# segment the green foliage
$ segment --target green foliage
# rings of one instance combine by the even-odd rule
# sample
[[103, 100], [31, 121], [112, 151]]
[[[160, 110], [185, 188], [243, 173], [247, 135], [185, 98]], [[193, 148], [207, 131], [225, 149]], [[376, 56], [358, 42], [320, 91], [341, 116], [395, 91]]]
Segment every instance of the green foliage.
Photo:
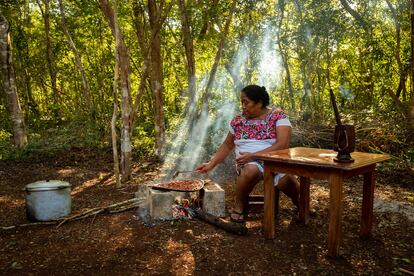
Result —
[[[58, 125], [53, 124], [49, 124], [49, 127], [39, 129], [35, 132], [30, 132], [28, 135], [29, 144], [23, 149], [18, 149], [13, 146], [11, 142], [12, 135], [8, 132], [4, 131], [0, 131], [0, 160], [25, 158], [35, 155], [40, 155], [53, 156], [65, 150], [75, 147], [97, 147], [108, 147], [108, 133], [98, 125], [90, 121], [74, 121], [67, 123], [62, 123]], [[42, 124], [44, 127], [45, 123]]]
[[147, 159], [154, 156], [155, 139], [152, 133], [148, 133], [149, 129], [150, 131], [148, 124], [147, 126], [143, 125], [145, 126], [135, 128], [134, 132], [133, 147], [133, 157], [137, 159]]
[[[395, 103], [386, 91], [396, 93], [402, 75], [409, 68], [410, 52], [410, 1], [389, 1], [395, 10], [395, 15], [384, 1], [352, 1], [352, 7], [361, 17], [368, 27], [345, 10], [339, 1], [307, 0], [283, 1], [268, 0], [254, 1], [239, 1], [227, 38], [211, 99], [211, 115], [216, 116], [220, 107], [228, 101], [238, 104], [237, 93], [241, 85], [257, 82], [260, 76], [258, 68], [262, 58], [260, 49], [268, 26], [274, 28], [271, 37], [274, 49], [281, 57], [279, 85], [270, 91], [273, 102], [284, 107], [294, 120], [306, 119], [306, 124], [332, 126], [334, 122], [329, 96], [329, 87], [334, 90], [343, 119], [357, 127], [358, 143], [361, 150], [390, 153], [413, 163], [413, 152], [407, 141], [407, 125], [401, 113], [408, 109], [410, 94], [407, 76], [398, 96], [404, 110], [397, 110]], [[18, 152], [10, 144], [11, 126], [3, 97], [0, 105], [1, 158], [16, 158], [39, 152], [57, 152], [65, 147], [78, 146], [110, 146], [109, 126], [114, 100], [112, 94], [114, 59], [114, 38], [96, 1], [64, 1], [66, 25], [79, 53], [91, 91], [92, 107], [86, 105], [81, 79], [72, 50], [62, 29], [58, 1], [50, 1], [50, 36], [54, 68], [56, 72], [58, 95], [52, 91], [49, 63], [46, 50], [44, 18], [36, 1], [12, 0], [0, 3], [0, 7], [10, 23], [13, 43], [13, 63], [16, 73], [17, 88], [29, 131], [29, 146]], [[186, 60], [179, 7], [174, 3], [161, 30], [163, 67], [164, 109], [167, 133], [172, 133], [178, 130], [190, 97], [186, 94], [187, 80]], [[202, 93], [217, 51], [217, 47], [229, 10], [229, 1], [219, 1], [213, 6], [209, 0], [197, 1], [185, 1], [193, 40], [198, 92]], [[146, 2], [124, 2], [118, 4], [119, 25], [131, 55], [131, 98], [135, 100], [142, 77], [142, 63], [145, 57], [140, 46], [141, 41], [149, 49], [149, 24]], [[133, 133], [134, 156], [152, 156], [154, 148], [154, 96], [146, 80], [146, 86], [139, 105], [138, 117]], [[144, 41], [139, 40], [133, 7], [143, 8], [138, 14], [143, 18]], [[248, 57], [239, 65], [235, 61], [243, 46]], [[290, 96], [286, 70], [289, 69], [293, 95]], [[239, 83], [229, 74], [232, 70], [237, 73]], [[400, 40], [397, 48], [397, 26], [400, 26]], [[216, 131], [225, 131], [218, 127]]]

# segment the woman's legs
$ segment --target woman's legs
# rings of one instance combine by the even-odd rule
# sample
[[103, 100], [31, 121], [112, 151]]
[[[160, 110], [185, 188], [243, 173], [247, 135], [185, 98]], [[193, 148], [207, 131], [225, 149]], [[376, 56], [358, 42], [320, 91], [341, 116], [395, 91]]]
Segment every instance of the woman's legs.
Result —
[[245, 213], [248, 203], [248, 197], [250, 193], [261, 178], [261, 174], [257, 166], [253, 164], [246, 164], [241, 170], [236, 180], [236, 189], [235, 202], [234, 209], [235, 213], [239, 213], [241, 214]]
[[280, 179], [278, 185], [278, 189], [284, 193], [290, 198], [291, 198], [293, 204], [298, 207], [299, 205], [299, 183], [295, 177], [291, 175], [286, 175]]
[[[262, 179], [262, 174], [259, 170], [257, 166], [253, 164], [246, 164], [241, 170], [236, 180], [236, 189], [235, 202], [233, 210], [234, 212], [230, 217], [235, 220], [244, 219], [243, 214], [245, 214], [247, 210], [248, 202], [248, 197], [250, 193], [258, 182]], [[278, 189], [287, 195], [291, 199], [293, 204], [298, 207], [299, 205], [299, 183], [294, 176], [290, 175], [286, 175], [280, 179], [278, 183]]]

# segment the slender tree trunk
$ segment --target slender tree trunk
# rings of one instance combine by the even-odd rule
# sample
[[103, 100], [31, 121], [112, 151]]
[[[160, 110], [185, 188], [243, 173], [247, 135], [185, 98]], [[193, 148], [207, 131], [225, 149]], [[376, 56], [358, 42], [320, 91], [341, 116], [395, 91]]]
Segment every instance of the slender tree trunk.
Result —
[[284, 51], [281, 40], [280, 36], [280, 32], [282, 28], [282, 24], [284, 17], [285, 3], [284, 1], [280, 1], [278, 7], [279, 5], [280, 16], [278, 26], [277, 36], [278, 40], [278, 46], [281, 56], [284, 68], [286, 72], [286, 80], [288, 84], [289, 97], [291, 110], [294, 111], [295, 109], [294, 93], [293, 88], [293, 83], [292, 85], [290, 70], [289, 65], [288, 54]]
[[93, 106], [91, 98], [90, 87], [88, 81], [86, 77], [85, 71], [82, 64], [80, 55], [73, 41], [66, 24], [65, 13], [64, 7], [63, 0], [59, 0], [59, 5], [61, 17], [61, 25], [63, 30], [65, 34], [70, 47], [74, 55], [76, 65], [81, 75], [81, 81], [83, 89], [83, 97], [85, 100], [88, 111], [92, 111], [93, 107]]
[[21, 6], [19, 14], [19, 23], [17, 27], [16, 31], [21, 40], [20, 45], [14, 45], [16, 54], [19, 58], [14, 60], [14, 64], [16, 64], [16, 71], [21, 72], [22, 77], [24, 85], [24, 91], [25, 92], [21, 91], [22, 95], [24, 109], [26, 114], [26, 118], [29, 120], [34, 117], [32, 115], [39, 117], [39, 113], [38, 106], [36, 102], [33, 97], [32, 88], [31, 77], [29, 72], [30, 68], [27, 64], [30, 64], [30, 56], [28, 42], [28, 36], [25, 30], [26, 27], [30, 25], [30, 8], [28, 3]]
[[278, 45], [282, 60], [284, 69], [285, 69], [286, 75], [286, 80], [288, 84], [289, 97], [291, 110], [295, 110], [294, 92], [289, 65], [288, 59], [288, 55], [284, 52], [280, 40], [278, 41]]
[[404, 67], [403, 63], [401, 59], [401, 28], [400, 19], [395, 9], [392, 4], [389, 0], [386, 0], [387, 4], [390, 10], [394, 20], [395, 21], [396, 39], [395, 56], [399, 70], [400, 79], [399, 84], [395, 93], [397, 98], [399, 98], [402, 90], [404, 92], [407, 73], [407, 72]]
[[15, 80], [15, 75], [12, 63], [12, 56], [11, 43], [9, 29], [9, 23], [0, 11], [0, 47], [1, 69], [2, 81], [4, 90], [13, 127], [13, 139], [15, 146], [20, 148], [24, 147], [27, 143], [27, 138], [25, 130], [24, 119], [17, 92], [17, 88]]
[[51, 42], [50, 35], [50, 0], [43, 0], [45, 5], [44, 10], [39, 0], [36, 0], [39, 7], [41, 11], [44, 22], [45, 28], [45, 32], [46, 50], [47, 54], [46, 57], [50, 75], [53, 94], [53, 100], [54, 108], [53, 106], [55, 116], [59, 117], [59, 106], [60, 108], [59, 92], [57, 86], [56, 69], [55, 71], [54, 59]]
[[410, 133], [410, 141], [414, 143], [414, 0], [411, 0], [411, 10], [410, 14], [411, 28], [411, 58], [410, 62], [411, 70], [410, 74], [411, 79], [410, 86], [410, 104], [408, 114], [408, 126]]
[[151, 43], [150, 57], [151, 55], [150, 64], [151, 64], [150, 77], [151, 87], [154, 95], [155, 101], [155, 122], [156, 144], [156, 155], [161, 159], [161, 153], [164, 136], [164, 126], [163, 103], [163, 82], [162, 69], [161, 46], [161, 38], [159, 30], [160, 30], [161, 7], [157, 5], [155, 0], [148, 0], [148, 11], [150, 23], [151, 35], [152, 38]]
[[128, 181], [131, 177], [131, 154], [132, 150], [131, 139], [131, 122], [130, 118], [131, 112], [130, 80], [129, 55], [129, 51], [125, 43], [122, 35], [118, 27], [116, 13], [112, 9], [108, 1], [106, 0], [99, 0], [101, 9], [104, 14], [106, 19], [115, 38], [117, 47], [117, 52], [119, 56], [119, 62], [121, 81], [121, 114], [122, 118], [121, 131], [121, 167], [122, 181]]
[[233, 14], [236, 8], [236, 0], [232, 0], [231, 6], [229, 14], [226, 21], [224, 30], [223, 30], [221, 38], [218, 46], [218, 50], [212, 67], [208, 81], [205, 92], [203, 96], [203, 106], [207, 111], [209, 104], [209, 100], [211, 96], [211, 92], [215, 78], [215, 76], [224, 46], [227, 35], [229, 29]]
[[134, 17], [133, 21], [135, 29], [136, 34], [138, 38], [138, 42], [141, 50], [141, 52], [144, 56], [144, 53], [148, 52], [147, 42], [148, 40], [145, 29], [146, 24], [145, 19], [144, 9], [141, 4], [140, 1], [133, 1], [133, 13]]
[[196, 73], [194, 53], [193, 44], [193, 40], [191, 36], [191, 33], [189, 25], [189, 20], [187, 16], [187, 12], [185, 4], [185, 0], [178, 0], [179, 4], [181, 19], [181, 23], [182, 31], [184, 39], [184, 45], [187, 63], [187, 69], [188, 91], [187, 95], [188, 95], [190, 99], [189, 104], [193, 103], [195, 98], [195, 92], [196, 78], [195, 80]]
[[341, 4], [346, 11], [355, 19], [360, 26], [364, 28], [364, 30], [368, 32], [371, 28], [371, 27], [359, 13], [353, 9], [351, 7], [347, 1], [348, 0], [340, 0]]
[[116, 125], [116, 121], [118, 110], [117, 95], [119, 76], [119, 66], [118, 41], [116, 41], [115, 54], [114, 78], [113, 85], [113, 112], [111, 122], [111, 129], [112, 147], [113, 151], [114, 169], [114, 173], [116, 180], [116, 187], [120, 187], [122, 185], [120, 177], [119, 164], [119, 160], [117, 140]]
[[138, 40], [139, 45], [144, 59], [142, 66], [141, 74], [140, 83], [136, 97], [132, 108], [131, 119], [131, 126], [133, 127], [137, 116], [139, 106], [141, 102], [141, 98], [144, 92], [146, 83], [148, 78], [150, 66], [150, 51], [149, 47], [146, 47], [146, 43], [147, 39], [145, 29], [145, 20], [144, 9], [138, 1], [133, 1], [133, 13], [134, 17], [133, 21], [135, 30]]
[[172, 7], [174, 2], [173, 1], [166, 7], [164, 16], [161, 17], [161, 12], [160, 12], [158, 21], [160, 22], [151, 29], [150, 37], [148, 42], [147, 36], [145, 30], [146, 23], [145, 21], [144, 10], [141, 4], [137, 2], [133, 2], [133, 9], [134, 19], [133, 21], [138, 40], [144, 60], [142, 67], [140, 83], [139, 87], [132, 110], [131, 119], [131, 126], [133, 126], [137, 116], [138, 108], [140, 104], [140, 100], [142, 96], [145, 89], [145, 86], [152, 64], [150, 64], [151, 54], [151, 48], [152, 42], [156, 37], [159, 33], [163, 23], [164, 23], [168, 14]]
[[203, 14], [203, 18], [202, 20], [203, 24], [199, 34], [199, 38], [202, 39], [203, 39], [206, 34], [209, 27], [209, 24], [214, 13], [214, 8], [217, 7], [218, 1], [219, 0], [212, 0], [211, 2], [209, 1], [206, 2], [209, 3], [208, 10], [204, 13]]

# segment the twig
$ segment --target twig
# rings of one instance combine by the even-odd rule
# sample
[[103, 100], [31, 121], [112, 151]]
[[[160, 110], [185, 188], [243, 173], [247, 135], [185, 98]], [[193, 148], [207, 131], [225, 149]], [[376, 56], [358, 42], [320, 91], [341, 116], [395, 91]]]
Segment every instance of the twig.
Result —
[[405, 273], [409, 275], [414, 275], [414, 273], [410, 271], [403, 268], [398, 268], [399, 271]]
[[16, 225], [4, 227], [1, 227], [2, 230], [8, 230], [13, 229], [17, 227], [22, 227], [38, 225], [50, 225], [55, 224], [59, 221], [51, 221], [47, 222], [37, 222], [22, 224], [16, 226]]
[[17, 227], [22, 227], [38, 225], [48, 225], [57, 224], [56, 228], [60, 227], [60, 226], [69, 221], [73, 221], [77, 220], [84, 219], [91, 216], [95, 216], [94, 218], [95, 220], [96, 215], [104, 212], [112, 214], [113, 213], [117, 213], [138, 207], [138, 205], [143, 201], [134, 197], [133, 199], [131, 199], [116, 203], [103, 207], [96, 207], [74, 215], [53, 221], [41, 222], [28, 223], [24, 224], [1, 227], [0, 229], [4, 230], [8, 230], [13, 229]]
[[105, 207], [101, 207], [93, 208], [84, 212], [81, 213], [67, 218], [58, 224], [56, 228], [60, 227], [62, 225], [68, 221], [76, 220], [85, 218], [90, 216], [95, 215], [104, 211], [108, 211], [110, 214], [109, 210], [114, 208], [115, 207], [126, 204], [132, 202], [136, 202], [139, 200], [136, 198], [132, 198], [134, 199], [131, 199], [116, 203]]
[[91, 222], [90, 223], [90, 224], [94, 224], [93, 223], [96, 217], [96, 213], [93, 217]]
[[133, 204], [123, 207], [111, 210], [107, 211], [112, 214], [113, 213], [117, 213], [131, 209], [138, 207], [138, 202], [137, 204]]
[[84, 216], [84, 215], [92, 212], [101, 208], [98, 207], [96, 208], [90, 209], [84, 212], [77, 214], [74, 215], [63, 219], [57, 226], [56, 228], [60, 227], [62, 225], [68, 221], [73, 220], [79, 217]]

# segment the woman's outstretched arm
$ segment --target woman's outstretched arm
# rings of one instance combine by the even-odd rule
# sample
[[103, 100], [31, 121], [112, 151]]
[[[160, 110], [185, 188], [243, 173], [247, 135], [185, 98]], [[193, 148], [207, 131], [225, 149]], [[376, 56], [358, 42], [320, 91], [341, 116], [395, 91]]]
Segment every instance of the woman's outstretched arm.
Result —
[[235, 147], [234, 142], [234, 135], [229, 132], [223, 143], [221, 145], [217, 150], [215, 154], [211, 157], [210, 161], [206, 163], [204, 163], [196, 167], [196, 171], [200, 173], [206, 173], [211, 170], [217, 165], [223, 161], [225, 160], [225, 159]]

